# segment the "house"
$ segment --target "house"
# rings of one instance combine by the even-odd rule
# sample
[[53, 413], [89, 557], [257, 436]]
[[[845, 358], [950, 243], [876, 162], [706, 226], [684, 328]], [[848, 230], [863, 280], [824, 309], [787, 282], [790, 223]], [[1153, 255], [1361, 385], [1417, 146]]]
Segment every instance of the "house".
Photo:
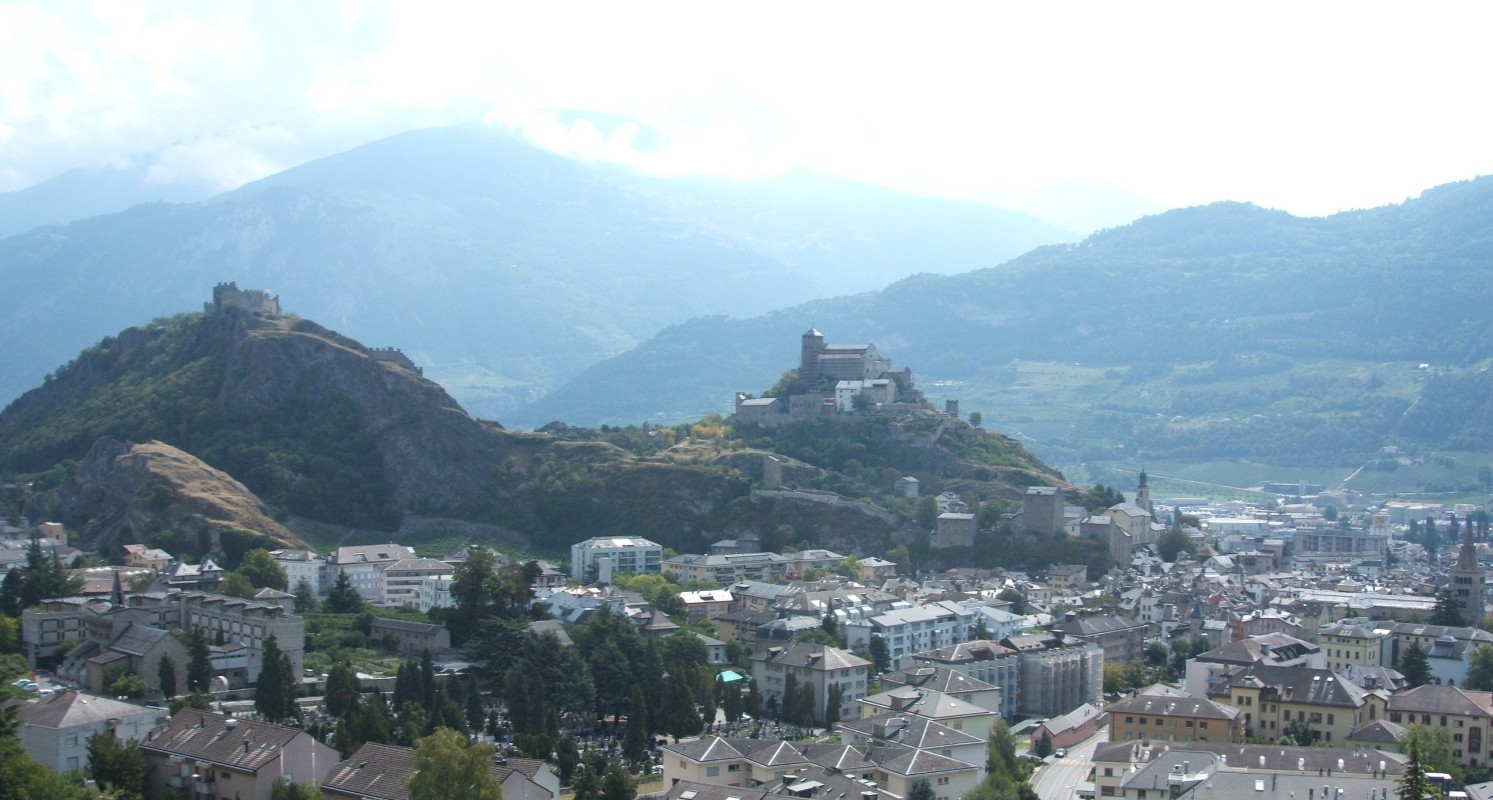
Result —
[[86, 769], [88, 765], [87, 740], [97, 733], [109, 732], [121, 742], [141, 739], [167, 718], [164, 710], [120, 702], [107, 697], [68, 690], [61, 690], [48, 697], [14, 702], [17, 714], [17, 738], [28, 755], [59, 773]]
[[1243, 713], [1240, 709], [1208, 699], [1190, 697], [1183, 692], [1157, 684], [1108, 705], [1109, 723], [1109, 741], [1206, 742], [1240, 742], [1244, 738]]
[[1304, 747], [1192, 742], [1183, 744], [1147, 746], [1139, 741], [1098, 744], [1092, 759], [1096, 797], [1130, 800], [1212, 800], [1249, 797], [1255, 800], [1326, 800], [1324, 786], [1331, 786], [1331, 800], [1354, 798], [1387, 798], [1396, 791], [1395, 778], [1403, 772], [1405, 756], [1380, 750], [1339, 747]]
[[986, 739], [998, 716], [995, 712], [949, 695], [915, 686], [902, 685], [877, 694], [861, 698], [862, 711], [853, 717], [871, 717], [889, 713], [917, 717], [933, 721], [960, 732]]
[[735, 610], [736, 604], [734, 597], [726, 590], [683, 591], [678, 595], [685, 608], [687, 622], [692, 625], [703, 621], [714, 620]]
[[1189, 695], [1196, 697], [1208, 697], [1210, 684], [1239, 672], [1237, 668], [1259, 664], [1275, 666], [1304, 666], [1316, 669], [1325, 669], [1326, 660], [1321, 647], [1285, 634], [1265, 634], [1222, 645], [1189, 659], [1186, 664], [1184, 688]]
[[973, 513], [951, 512], [941, 513], [936, 519], [935, 528], [930, 538], [929, 546], [935, 549], [957, 547], [972, 547], [977, 530], [977, 520]]
[[[781, 791], [796, 797], [840, 797], [839, 793], [814, 794], [844, 778], [854, 782], [856, 796], [868, 800], [879, 798], [882, 790], [897, 797], [908, 797], [915, 782], [926, 779], [938, 800], [957, 800], [979, 783], [981, 771], [977, 764], [884, 739], [862, 748], [846, 744], [809, 744], [766, 739], [710, 737], [663, 745], [664, 786], [674, 787], [691, 784], [733, 787], [732, 797], [748, 798], [757, 788], [771, 792]], [[701, 800], [687, 792], [677, 795], [678, 800]]]
[[824, 704], [829, 696], [831, 687], [838, 686], [841, 693], [840, 718], [847, 719], [859, 716], [858, 700], [866, 696], [871, 663], [844, 650], [824, 645], [796, 641], [784, 647], [772, 646], [752, 656], [753, 678], [757, 683], [764, 702], [772, 702], [780, 708], [788, 674], [794, 675], [796, 685], [812, 685], [817, 708], [814, 714], [815, 720], [824, 719]]
[[168, 552], [155, 548], [150, 548], [142, 544], [128, 544], [123, 546], [125, 565], [152, 570], [159, 572], [172, 562], [173, 558]]
[[[839, 722], [836, 726], [842, 743], [860, 749], [895, 743], [918, 750], [925, 750], [983, 767], [988, 743], [985, 739], [965, 731], [959, 731], [929, 718], [895, 712], [888, 712], [859, 719]], [[982, 767], [980, 777], [985, 773]]]
[[1104, 716], [1094, 705], [1085, 703], [1072, 711], [1040, 722], [1033, 730], [1031, 740], [1034, 748], [1045, 738], [1053, 748], [1067, 748], [1078, 744], [1096, 733]]
[[327, 555], [325, 569], [321, 582], [323, 594], [336, 584], [338, 573], [346, 574], [350, 587], [355, 589], [364, 600], [370, 603], [382, 602], [379, 574], [383, 568], [402, 560], [415, 558], [414, 548], [392, 543], [385, 544], [339, 547]]
[[1265, 738], [1277, 738], [1288, 734], [1293, 727], [1308, 731], [1313, 738], [1331, 744], [1343, 744], [1354, 729], [1384, 716], [1385, 700], [1383, 694], [1367, 692], [1341, 676], [1328, 670], [1299, 666], [1283, 667], [1258, 664], [1244, 669], [1233, 677], [1218, 700], [1240, 710], [1246, 735]]
[[425, 558], [406, 558], [384, 565], [378, 571], [376, 577], [378, 588], [378, 604], [387, 607], [408, 606], [412, 608], [419, 606], [423, 579], [453, 574], [451, 566], [443, 561]]
[[1417, 724], [1437, 729], [1447, 729], [1451, 734], [1454, 758], [1463, 766], [1476, 767], [1489, 764], [1489, 737], [1493, 730], [1493, 693], [1466, 690], [1451, 686], [1429, 684], [1397, 693], [1389, 699], [1387, 713], [1389, 722], [1399, 725]]
[[[406, 782], [414, 770], [414, 748], [368, 743], [358, 749], [350, 758], [335, 765], [321, 783], [322, 796], [326, 798], [347, 798], [351, 800], [408, 800]], [[489, 772], [501, 785], [504, 800], [554, 800], [558, 795], [558, 779], [543, 761], [516, 758], [495, 760]], [[541, 774], [547, 774], [553, 781], [545, 781]]]
[[337, 751], [297, 728], [185, 709], [151, 731], [141, 743], [148, 764], [148, 797], [161, 797], [168, 787], [181, 790], [193, 797], [225, 797], [246, 800], [269, 800], [276, 781], [320, 783], [340, 760]]

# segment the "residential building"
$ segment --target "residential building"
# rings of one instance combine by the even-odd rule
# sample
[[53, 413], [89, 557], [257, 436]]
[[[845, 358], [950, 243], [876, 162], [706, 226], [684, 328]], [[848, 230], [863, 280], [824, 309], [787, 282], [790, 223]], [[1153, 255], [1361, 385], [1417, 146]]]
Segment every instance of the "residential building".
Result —
[[86, 770], [89, 765], [87, 741], [96, 734], [109, 731], [121, 743], [141, 739], [166, 718], [165, 710], [120, 702], [105, 696], [84, 694], [71, 690], [63, 689], [48, 697], [16, 702], [17, 739], [29, 756], [59, 773]]
[[909, 687], [942, 693], [978, 707], [999, 714], [1002, 708], [1000, 687], [985, 682], [961, 672], [944, 667], [928, 667], [927, 666], [885, 673], [881, 679], [885, 687]]
[[321, 585], [328, 591], [336, 583], [338, 573], [346, 574], [349, 583], [366, 602], [378, 604], [382, 602], [382, 588], [379, 574], [382, 569], [396, 562], [415, 557], [414, 548], [392, 543], [375, 545], [339, 547], [328, 554]]
[[871, 663], [844, 650], [824, 645], [796, 642], [783, 647], [770, 647], [752, 656], [752, 674], [766, 703], [770, 700], [780, 707], [787, 676], [793, 675], [798, 685], [812, 685], [817, 706], [814, 716], [816, 720], [824, 718], [824, 706], [832, 686], [838, 686], [841, 692], [840, 719], [851, 719], [859, 716], [859, 700], [867, 695]]
[[663, 546], [641, 537], [601, 537], [589, 539], [571, 546], [571, 579], [581, 583], [589, 583], [595, 581], [609, 582], [612, 574], [639, 574], [660, 572], [663, 559]]
[[1103, 688], [1103, 651], [1091, 642], [1066, 640], [1060, 632], [1009, 637], [1000, 644], [1017, 652], [1020, 666], [1018, 716], [1054, 717], [1072, 710], [1086, 703], [1099, 705]]
[[1109, 723], [1109, 741], [1178, 742], [1239, 742], [1244, 738], [1243, 713], [1240, 709], [1207, 699], [1189, 697], [1184, 692], [1157, 684], [1108, 705]]
[[730, 592], [725, 590], [682, 591], [679, 596], [684, 606], [687, 622], [692, 625], [702, 621], [714, 620], [730, 613], [736, 609], [736, 601]]
[[1020, 704], [1021, 656], [1016, 650], [1003, 646], [1000, 642], [986, 639], [959, 643], [929, 651], [910, 655], [901, 662], [911, 669], [926, 667], [945, 668], [999, 688], [998, 713], [1009, 722], [1017, 718]]
[[1204, 697], [1210, 696], [1210, 685], [1231, 678], [1240, 668], [1258, 664], [1276, 666], [1304, 666], [1316, 669], [1325, 669], [1326, 660], [1321, 647], [1285, 634], [1264, 634], [1225, 644], [1189, 659], [1186, 665], [1184, 688], [1189, 696]]
[[142, 544], [128, 544], [123, 546], [125, 565], [152, 570], [159, 572], [172, 562], [173, 558], [168, 552], [155, 548], [150, 548]]
[[[938, 800], [957, 800], [977, 785], [983, 772], [977, 765], [925, 749], [919, 749], [883, 739], [861, 749], [849, 744], [810, 744], [764, 739], [711, 737], [663, 745], [664, 786], [673, 787], [697, 784], [731, 787], [745, 793], [731, 795], [746, 798], [757, 786], [770, 791], [780, 787], [792, 796], [807, 797], [825, 785], [845, 778], [859, 782], [859, 798], [877, 800], [878, 788], [901, 798], [909, 797], [913, 783], [926, 779]], [[685, 791], [676, 800], [703, 800]]]
[[843, 721], [836, 725], [842, 743], [861, 750], [887, 744], [895, 744], [919, 750], [925, 750], [982, 767], [986, 761], [988, 740], [967, 731], [957, 730], [930, 718], [896, 712], [887, 712], [855, 720]]
[[935, 549], [958, 547], [972, 547], [977, 531], [977, 520], [973, 513], [951, 512], [941, 513], [936, 519], [935, 527], [930, 537], [929, 546]]
[[242, 800], [269, 800], [276, 781], [320, 783], [340, 760], [337, 751], [297, 728], [220, 715], [184, 708], [154, 730], [140, 743], [146, 757], [149, 778], [147, 797], [161, 797], [169, 786], [193, 797], [238, 798]]
[[871, 637], [879, 637], [885, 642], [892, 665], [899, 665], [910, 655], [937, 649], [968, 640], [976, 621], [974, 613], [969, 609], [954, 602], [936, 602], [890, 611], [872, 616], [863, 622], [846, 626], [847, 642], [852, 648], [868, 647]]
[[1126, 665], [1133, 661], [1143, 661], [1145, 657], [1146, 635], [1149, 627], [1146, 623], [1129, 621], [1116, 616], [1096, 614], [1080, 615], [1075, 612], [1068, 612], [1059, 626], [1067, 638], [1091, 642], [1100, 647], [1107, 663]]
[[416, 608], [423, 613], [427, 613], [433, 608], [447, 608], [456, 606], [451, 592], [454, 581], [454, 574], [426, 575], [421, 580]]
[[1383, 694], [1370, 693], [1332, 671], [1298, 666], [1280, 667], [1257, 664], [1240, 670], [1227, 685], [1227, 694], [1217, 696], [1219, 701], [1242, 711], [1242, 722], [1246, 735], [1263, 738], [1276, 738], [1286, 735], [1292, 726], [1309, 730], [1312, 736], [1331, 745], [1344, 743], [1354, 729], [1384, 716], [1385, 698]]
[[421, 583], [426, 578], [453, 574], [451, 566], [443, 561], [425, 558], [399, 559], [384, 566], [376, 573], [379, 590], [378, 604], [385, 607], [419, 607]]
[[1394, 694], [1388, 701], [1387, 718], [1392, 723], [1406, 726], [1416, 724], [1450, 731], [1454, 758], [1464, 767], [1476, 767], [1489, 765], [1490, 734], [1493, 730], [1493, 693], [1467, 690], [1452, 686], [1428, 684]]
[[1335, 671], [1357, 667], [1387, 667], [1393, 664], [1394, 641], [1390, 629], [1377, 627], [1369, 621], [1349, 621], [1345, 620], [1319, 629], [1317, 641], [1323, 652], [1326, 668]]
[[933, 721], [957, 731], [988, 740], [990, 731], [998, 717], [995, 712], [950, 695], [916, 686], [903, 685], [859, 699], [863, 709], [854, 718], [872, 717], [887, 714], [913, 716]]
[[326, 572], [326, 559], [312, 551], [301, 549], [276, 549], [269, 553], [285, 571], [287, 576], [287, 590], [294, 594], [303, 581], [312, 587], [314, 597], [324, 597], [329, 586], [323, 582]]
[[1336, 800], [1340, 798], [1386, 798], [1396, 790], [1395, 779], [1403, 772], [1404, 756], [1379, 750], [1342, 747], [1302, 747], [1193, 742], [1173, 746], [1120, 741], [1098, 744], [1092, 759], [1096, 797], [1130, 800], [1211, 800], [1248, 797], [1254, 800]]

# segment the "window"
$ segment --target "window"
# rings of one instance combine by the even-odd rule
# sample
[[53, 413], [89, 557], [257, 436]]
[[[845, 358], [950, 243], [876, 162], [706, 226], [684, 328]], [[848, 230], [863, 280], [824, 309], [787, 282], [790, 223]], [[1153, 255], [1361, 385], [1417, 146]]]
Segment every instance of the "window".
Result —
[[950, 780], [948, 776], [942, 776], [937, 779], [937, 785], [947, 785]]
[[740, 771], [741, 765], [739, 764], [732, 764], [727, 766], [728, 772], [735, 772]]
[[706, 767], [705, 773], [706, 777], [719, 777], [719, 767], [717, 766]]

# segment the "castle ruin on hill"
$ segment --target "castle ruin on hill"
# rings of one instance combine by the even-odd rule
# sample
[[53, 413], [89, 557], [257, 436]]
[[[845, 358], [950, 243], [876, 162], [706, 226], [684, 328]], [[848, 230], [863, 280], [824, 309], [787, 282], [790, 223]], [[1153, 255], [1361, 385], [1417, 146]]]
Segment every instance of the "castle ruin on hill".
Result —
[[[240, 310], [259, 315], [278, 315], [282, 313], [278, 295], [271, 294], [270, 290], [247, 289], [243, 291], [237, 287], [236, 282], [219, 282], [213, 289], [211, 301], [204, 303], [204, 313], [220, 313], [230, 310]], [[423, 376], [423, 369], [399, 349], [389, 348], [367, 348], [367, 354], [375, 360], [397, 365]]]
[[735, 414], [737, 421], [771, 427], [826, 418], [845, 418], [869, 410], [895, 410], [921, 406], [922, 396], [913, 386], [913, 374], [906, 368], [894, 371], [890, 360], [881, 356], [872, 344], [826, 344], [823, 334], [812, 328], [802, 334], [800, 357], [795, 379], [783, 396], [754, 398], [742, 393], [736, 395]]
[[242, 309], [253, 314], [278, 315], [282, 313], [277, 295], [271, 295], [269, 290], [241, 290], [236, 286], [236, 282], [220, 282], [214, 288], [211, 302], [204, 303], [204, 312], [209, 313], [219, 312], [232, 308]]

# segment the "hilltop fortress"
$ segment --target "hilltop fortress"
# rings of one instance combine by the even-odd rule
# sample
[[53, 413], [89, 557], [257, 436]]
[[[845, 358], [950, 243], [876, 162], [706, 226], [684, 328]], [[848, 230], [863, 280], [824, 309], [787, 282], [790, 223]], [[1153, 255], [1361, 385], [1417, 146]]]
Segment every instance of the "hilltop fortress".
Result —
[[898, 410], [921, 405], [922, 395], [913, 387], [913, 374], [907, 369], [894, 370], [890, 360], [879, 355], [872, 344], [826, 344], [823, 334], [812, 328], [802, 334], [800, 359], [795, 378], [779, 396], [755, 398], [743, 393], [736, 394], [735, 414], [737, 421], [772, 427], [824, 418], [834, 418], [874, 410]]
[[[277, 316], [282, 314], [278, 295], [272, 295], [269, 290], [240, 290], [234, 282], [219, 282], [213, 289], [211, 301], [204, 303], [204, 312], [210, 314], [233, 310], [241, 310], [251, 314]], [[367, 348], [367, 354], [375, 360], [400, 366], [422, 376], [424, 370], [398, 348]]]
[[226, 309], [237, 308], [255, 314], [278, 315], [282, 314], [278, 295], [271, 295], [269, 290], [241, 290], [236, 286], [236, 282], [221, 282], [214, 287], [211, 301], [204, 304], [204, 313], [220, 312]]

